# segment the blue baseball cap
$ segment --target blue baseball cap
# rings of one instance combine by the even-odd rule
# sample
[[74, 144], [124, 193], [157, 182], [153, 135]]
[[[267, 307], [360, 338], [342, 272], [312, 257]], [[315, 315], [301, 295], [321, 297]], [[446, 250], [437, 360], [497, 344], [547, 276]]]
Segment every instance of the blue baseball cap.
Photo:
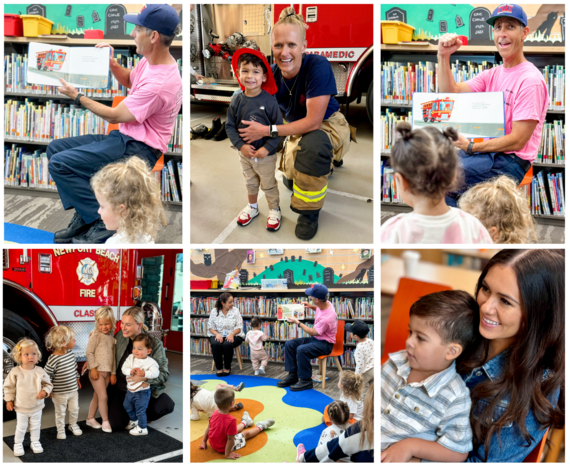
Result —
[[325, 300], [327, 295], [328, 295], [329, 291], [327, 287], [321, 284], [313, 284], [312, 287], [305, 290], [305, 295], [310, 296], [321, 300]]
[[177, 12], [172, 6], [165, 4], [149, 4], [141, 10], [140, 14], [128, 14], [123, 16], [123, 18], [126, 22], [145, 27], [163, 34], [167, 36], [172, 36], [176, 28], [179, 24], [179, 18]]
[[499, 18], [503, 17], [507, 17], [516, 19], [522, 23], [526, 28], [527, 24], [527, 16], [523, 9], [520, 5], [512, 4], [502, 4], [497, 7], [493, 12], [491, 17], [485, 21], [489, 24], [493, 26], [495, 21]]

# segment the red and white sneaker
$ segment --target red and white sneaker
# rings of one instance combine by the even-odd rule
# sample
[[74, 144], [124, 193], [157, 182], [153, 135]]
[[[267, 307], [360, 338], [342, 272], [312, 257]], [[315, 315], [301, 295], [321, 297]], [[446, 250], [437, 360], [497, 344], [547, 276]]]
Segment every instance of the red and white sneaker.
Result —
[[241, 226], [247, 226], [253, 219], [259, 215], [259, 213], [258, 209], [252, 207], [248, 204], [242, 211], [239, 215], [237, 220], [237, 224]]
[[281, 211], [279, 210], [275, 210], [271, 209], [269, 212], [269, 216], [267, 222], [267, 230], [270, 231], [276, 231], [280, 228], [281, 222]]

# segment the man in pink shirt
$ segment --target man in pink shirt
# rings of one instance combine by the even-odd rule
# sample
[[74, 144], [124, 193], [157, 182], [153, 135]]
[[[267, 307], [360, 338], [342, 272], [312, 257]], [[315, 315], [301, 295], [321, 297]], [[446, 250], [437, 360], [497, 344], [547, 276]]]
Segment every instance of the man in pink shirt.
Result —
[[540, 71], [530, 62], [525, 59], [523, 51], [524, 41], [529, 33], [526, 14], [521, 6], [513, 4], [505, 4], [497, 7], [487, 22], [492, 25], [495, 44], [504, 64], [484, 71], [472, 79], [465, 82], [455, 83], [450, 69], [450, 55], [461, 47], [461, 42], [455, 34], [446, 34], [439, 38], [438, 53], [438, 82], [440, 91], [453, 93], [470, 92], [487, 92], [500, 91], [504, 93], [505, 111], [505, 136], [475, 143], [461, 135], [455, 145], [460, 149], [459, 153], [465, 176], [465, 183], [459, 191], [450, 194], [445, 198], [449, 206], [457, 206], [457, 200], [469, 187], [495, 176], [506, 175], [513, 178], [520, 183], [537, 155], [542, 129], [548, 106], [548, 94], [546, 84]]
[[287, 318], [288, 322], [296, 324], [311, 337], [288, 340], [285, 344], [285, 370], [289, 372], [288, 377], [276, 384], [280, 387], [290, 387], [290, 391], [300, 391], [313, 388], [311, 360], [318, 357], [330, 354], [336, 341], [337, 323], [337, 316], [333, 305], [329, 301], [329, 292], [326, 286], [319, 284], [315, 284], [305, 291], [306, 295], [312, 298], [312, 305], [304, 301], [304, 306], [315, 311], [314, 324], [312, 328], [302, 323], [296, 318]]
[[113, 47], [106, 43], [101, 43], [94, 47], [110, 48], [110, 70], [120, 84], [131, 89], [130, 95], [114, 108], [88, 98], [63, 80], [59, 91], [74, 101], [76, 106], [85, 108], [112, 124], [119, 123], [119, 130], [112, 131], [107, 135], [91, 135], [55, 140], [48, 145], [49, 171], [56, 184], [64, 210], [75, 208], [75, 213], [68, 227], [54, 234], [54, 243], [94, 244], [103, 243], [116, 232], [106, 229], [98, 213], [99, 205], [90, 186], [90, 179], [101, 168], [116, 161], [135, 155], [147, 161], [149, 168], [153, 168], [160, 156], [167, 151], [168, 145], [182, 101], [182, 82], [176, 61], [170, 53], [169, 48], [175, 37], [180, 34], [179, 18], [176, 10], [167, 4], [153, 5], [149, 4], [138, 14], [124, 14], [124, 20], [136, 25], [131, 33], [137, 47], [136, 52], [144, 57], [132, 71], [123, 67], [115, 60]]

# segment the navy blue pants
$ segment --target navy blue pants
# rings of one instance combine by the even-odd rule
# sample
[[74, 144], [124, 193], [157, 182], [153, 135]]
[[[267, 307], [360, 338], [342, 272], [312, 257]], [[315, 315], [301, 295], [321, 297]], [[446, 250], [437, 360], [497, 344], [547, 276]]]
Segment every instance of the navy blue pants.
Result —
[[311, 360], [320, 356], [329, 355], [332, 351], [334, 344], [312, 337], [288, 340], [285, 344], [285, 370], [289, 372], [297, 373], [300, 380], [312, 380], [312, 373]]
[[54, 140], [47, 146], [47, 156], [49, 160], [48, 170], [56, 184], [65, 211], [74, 207], [86, 223], [91, 223], [101, 218], [98, 213], [99, 205], [90, 184], [91, 177], [98, 171], [105, 166], [130, 156], [138, 156], [147, 161], [149, 166], [153, 168], [158, 158], [145, 143], [140, 142], [115, 130], [106, 135], [91, 135]]
[[446, 194], [446, 201], [448, 206], [457, 207], [457, 202], [461, 195], [471, 187], [494, 177], [501, 175], [505, 175], [514, 179], [518, 185], [524, 178], [525, 172], [521, 166], [516, 162], [515, 158], [501, 152], [487, 153], [475, 153], [471, 156], [466, 154], [463, 150], [459, 150], [458, 154], [460, 162], [464, 172], [464, 182], [461, 188], [455, 192]]
[[142, 391], [134, 392], [127, 391], [124, 403], [124, 407], [131, 421], [138, 421], [138, 426], [142, 429], [147, 428], [147, 409], [151, 395], [150, 387], [147, 389]]

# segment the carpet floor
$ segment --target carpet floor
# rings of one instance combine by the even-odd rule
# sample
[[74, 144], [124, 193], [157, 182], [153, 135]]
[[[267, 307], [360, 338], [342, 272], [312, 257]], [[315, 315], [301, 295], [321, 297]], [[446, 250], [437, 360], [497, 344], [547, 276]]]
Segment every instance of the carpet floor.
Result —
[[[134, 462], [147, 459], [182, 449], [182, 442], [152, 428], [148, 427], [148, 436], [132, 436], [126, 430], [109, 434], [86, 426], [84, 421], [78, 423], [83, 432], [82, 436], [74, 436], [68, 430], [66, 440], [58, 440], [56, 426], [41, 430], [40, 441], [44, 451], [37, 454], [33, 453], [30, 448], [30, 437], [28, 431], [24, 439], [24, 444], [25, 455], [19, 458], [24, 462], [90, 463], [97, 462]], [[12, 449], [14, 445], [14, 436], [3, 437], [4, 442]]]
[[[276, 387], [277, 379], [255, 376], [231, 375], [222, 379], [217, 378], [215, 374], [191, 375], [191, 382], [213, 392], [217, 385], [223, 383], [237, 385], [243, 381], [246, 387], [236, 395], [235, 400], [244, 404], [244, 409], [230, 413], [240, 421], [244, 411], [248, 411], [255, 423], [271, 418], [276, 424], [248, 441], [245, 447], [237, 451], [241, 456], [239, 463], [258, 462], [294, 462], [296, 457], [296, 445], [302, 442], [306, 448], [315, 448], [322, 432], [326, 428], [322, 421], [324, 408], [333, 400], [315, 389], [292, 393], [289, 388]], [[208, 422], [206, 414], [201, 414], [201, 420], [191, 422], [191, 462], [200, 462], [221, 461], [225, 459], [223, 455], [213, 450], [209, 444], [207, 450], [199, 449]]]

